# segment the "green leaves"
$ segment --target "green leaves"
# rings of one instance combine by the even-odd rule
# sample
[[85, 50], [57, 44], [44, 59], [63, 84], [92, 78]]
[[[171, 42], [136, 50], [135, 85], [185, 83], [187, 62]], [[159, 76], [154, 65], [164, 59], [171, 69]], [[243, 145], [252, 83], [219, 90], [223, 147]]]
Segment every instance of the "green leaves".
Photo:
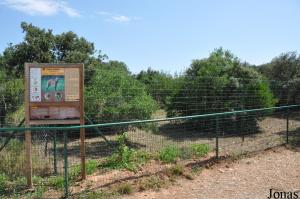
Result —
[[146, 89], [143, 84], [136, 80], [126, 72], [124, 65], [120, 64], [120, 67], [117, 67], [115, 62], [113, 67], [107, 70], [106, 65], [102, 66], [95, 71], [93, 77], [90, 81], [90, 86], [87, 86], [85, 93], [86, 113], [93, 118], [97, 119], [97, 122], [110, 121], [126, 120], [137, 119], [146, 119], [150, 118], [152, 114], [157, 108], [155, 101], [147, 94]]
[[24, 62], [34, 62], [45, 63], [58, 62], [81, 63], [87, 63], [89, 59], [94, 53], [94, 47], [93, 43], [87, 41], [85, 38], [79, 37], [74, 33], [70, 31], [62, 34], [54, 35], [51, 30], [46, 30], [25, 22], [21, 22], [21, 27], [25, 34], [24, 41], [14, 45], [10, 44], [4, 51], [3, 54], [2, 63], [8, 73], [12, 75], [16, 75], [18, 77], [22, 77], [24, 72]]

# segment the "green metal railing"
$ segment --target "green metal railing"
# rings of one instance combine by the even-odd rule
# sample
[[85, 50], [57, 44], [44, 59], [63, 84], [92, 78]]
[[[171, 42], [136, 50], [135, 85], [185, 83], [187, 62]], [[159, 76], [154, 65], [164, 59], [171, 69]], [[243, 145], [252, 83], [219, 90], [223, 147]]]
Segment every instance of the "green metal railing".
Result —
[[225, 112], [221, 112], [205, 114], [186, 116], [173, 117], [157, 119], [137, 120], [133, 121], [117, 122], [108, 123], [96, 124], [83, 125], [63, 126], [47, 126], [25, 127], [8, 127], [0, 128], [0, 132], [15, 131], [21, 131], [42, 130], [68, 130], [84, 128], [87, 129], [87, 128], [104, 127], [118, 126], [125, 125], [139, 124], [148, 123], [161, 122], [165, 121], [184, 120], [196, 119], [205, 118], [211, 118], [221, 116], [228, 116], [235, 115], [243, 113], [250, 113], [257, 112], [272, 111], [285, 109], [296, 108], [300, 107], [300, 105], [290, 105], [286, 106], [274, 107], [243, 110]]
[[[219, 146], [220, 126], [219, 122], [222, 117], [235, 115], [242, 114], [263, 112], [281, 110], [285, 110], [286, 120], [286, 143], [290, 142], [289, 141], [289, 117], [290, 111], [294, 108], [299, 108], [300, 105], [290, 105], [286, 106], [274, 107], [243, 110], [234, 111], [213, 113], [197, 115], [184, 116], [174, 117], [155, 119], [139, 120], [133, 121], [117, 122], [97, 124], [93, 124], [91, 120], [87, 119], [90, 124], [86, 125], [62, 126], [45, 126], [23, 127], [8, 127], [0, 128], [0, 136], [2, 132], [21, 132], [35, 130], [65, 130], [63, 133], [64, 143], [63, 141], [64, 169], [64, 193], [66, 198], [69, 198], [68, 158], [67, 138], [68, 130], [84, 128], [96, 128], [99, 136], [103, 137], [106, 142], [108, 142], [104, 136], [98, 128], [105, 127], [140, 124], [149, 123], [168, 121], [183, 120], [188, 120], [204, 118], [210, 118], [215, 120], [215, 156], [218, 161], [219, 157]], [[54, 151], [54, 173], [57, 174], [57, 162], [56, 158], [57, 154], [56, 148], [57, 142], [56, 134], [55, 132], [53, 141]]]

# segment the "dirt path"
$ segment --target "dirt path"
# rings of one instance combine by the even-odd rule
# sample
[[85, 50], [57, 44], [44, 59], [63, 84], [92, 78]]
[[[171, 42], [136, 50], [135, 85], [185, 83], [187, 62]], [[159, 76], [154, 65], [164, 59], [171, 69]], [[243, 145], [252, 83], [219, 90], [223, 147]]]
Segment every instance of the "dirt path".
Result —
[[[142, 198], [177, 199], [184, 199], [182, 198], [197, 199], [215, 198], [234, 199], [246, 198], [253, 199], [266, 199], [269, 195], [271, 189], [278, 191], [293, 191], [300, 190], [300, 152], [289, 150], [282, 147], [276, 149], [270, 150], [249, 158], [242, 159], [237, 162], [229, 164], [224, 163], [216, 165], [211, 169], [206, 169], [196, 176], [195, 180], [188, 180], [182, 179], [178, 180], [178, 185], [172, 186], [166, 189], [162, 189], [159, 191], [151, 191], [139, 192], [125, 198]], [[297, 193], [300, 199], [300, 192]]]

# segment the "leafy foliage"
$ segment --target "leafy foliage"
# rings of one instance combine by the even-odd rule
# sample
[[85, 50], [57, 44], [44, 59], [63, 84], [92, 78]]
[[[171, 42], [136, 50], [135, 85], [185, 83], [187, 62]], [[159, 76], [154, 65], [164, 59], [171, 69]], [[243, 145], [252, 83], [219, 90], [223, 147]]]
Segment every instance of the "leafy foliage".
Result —
[[279, 99], [279, 104], [284, 105], [289, 103], [294, 104], [298, 104], [300, 101], [299, 96], [300, 98], [300, 56], [295, 52], [287, 52], [289, 53], [284, 53], [279, 56], [274, 58], [270, 63], [259, 66], [258, 70], [267, 77], [268, 77], [271, 82], [271, 88], [276, 97]]
[[209, 151], [211, 150], [208, 144], [192, 144], [191, 146], [193, 154], [194, 155], [197, 157], [202, 157], [208, 154]]
[[136, 74], [136, 79], [146, 85], [147, 91], [159, 104], [161, 106], [164, 108], [165, 105], [169, 103], [170, 98], [176, 91], [179, 87], [180, 87], [182, 78], [179, 76], [172, 77], [172, 76], [166, 73], [162, 72], [156, 71], [150, 68], [149, 67], [147, 71], [141, 71], [137, 76]]
[[59, 62], [84, 63], [88, 63], [89, 59], [94, 53], [94, 45], [82, 37], [78, 37], [75, 33], [71, 32], [71, 31], [57, 35], [53, 35], [52, 30], [46, 30], [25, 22], [21, 22], [21, 27], [25, 35], [24, 40], [20, 43], [15, 45], [11, 44], [4, 50], [2, 59], [2, 63], [8, 74], [15, 75], [22, 78], [24, 70], [24, 62], [35, 62], [44, 63]]
[[172, 163], [176, 161], [176, 160], [180, 155], [181, 154], [180, 149], [175, 146], [166, 146], [168, 147], [164, 147], [159, 153], [159, 159], [164, 162], [167, 163]]
[[123, 133], [123, 134], [119, 136], [117, 140], [118, 144], [119, 145], [117, 149], [111, 156], [107, 158], [105, 162], [100, 165], [102, 167], [107, 167], [113, 169], [123, 168], [127, 169], [131, 171], [135, 171], [138, 167], [146, 162], [150, 159], [150, 155], [142, 151], [137, 151], [131, 148], [130, 148], [126, 145], [127, 141], [126, 133]]
[[144, 86], [139, 82], [129, 75], [127, 71], [126, 72], [122, 66], [120, 68], [102, 69], [96, 70], [91, 82], [90, 86], [87, 87], [85, 92], [86, 112], [89, 117], [92, 118], [98, 122], [120, 121], [125, 120], [142, 119], [146, 119], [150, 118], [152, 114], [157, 108], [155, 101], [148, 95]]
[[[262, 75], [245, 63], [241, 63], [233, 54], [220, 48], [214, 51], [207, 59], [195, 60], [192, 63], [190, 67], [186, 72], [185, 77], [184, 84], [172, 98], [170, 103], [167, 108], [168, 114], [169, 116], [178, 115], [192, 115], [239, 110], [255, 108], [270, 107], [275, 105], [276, 101], [271, 91], [267, 82]], [[250, 128], [255, 127], [256, 123], [254, 116], [249, 119], [250, 115], [247, 120], [252, 120], [252, 122], [248, 122]], [[240, 122], [242, 121], [239, 115], [238, 118], [232, 118]], [[177, 99], [181, 99], [180, 103]]]

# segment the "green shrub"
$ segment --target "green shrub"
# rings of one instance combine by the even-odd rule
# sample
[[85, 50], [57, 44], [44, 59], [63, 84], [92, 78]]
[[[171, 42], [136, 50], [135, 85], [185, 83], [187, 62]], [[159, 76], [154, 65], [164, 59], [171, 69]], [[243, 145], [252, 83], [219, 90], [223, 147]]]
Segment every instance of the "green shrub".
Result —
[[[263, 76], [254, 69], [248, 65], [240, 62], [238, 58], [228, 51], [225, 51], [221, 48], [212, 52], [208, 58], [198, 60], [194, 60], [184, 75], [184, 82], [181, 87], [171, 98], [167, 106], [167, 110], [168, 116], [180, 116], [193, 115], [249, 109], [268, 107], [274, 106], [277, 102], [272, 93], [269, 84]], [[226, 133], [236, 134], [242, 131], [253, 132], [258, 132], [258, 126], [257, 119], [259, 115], [247, 113], [249, 114], [239, 115], [234, 117], [224, 118], [220, 118], [219, 127]], [[208, 119], [199, 119], [189, 123], [195, 124], [196, 128], [207, 130], [207, 126], [215, 126], [215, 121]]]
[[112, 68], [110, 69], [100, 69], [95, 72], [90, 82], [90, 86], [86, 87], [85, 93], [86, 113], [89, 117], [94, 119], [98, 123], [104, 122], [115, 121], [139, 119], [149, 119], [154, 111], [157, 110], [157, 105], [156, 103], [149, 94], [147, 94], [145, 86], [141, 83], [133, 78], [127, 71]]
[[180, 155], [180, 150], [175, 146], [168, 146], [164, 148], [159, 152], [159, 159], [164, 162], [167, 163], [171, 163], [176, 161], [176, 160]]
[[210, 148], [208, 144], [192, 144], [191, 147], [193, 154], [194, 155], [197, 157], [202, 157], [206, 155], [207, 155], [210, 150]]
[[62, 176], [52, 176], [48, 178], [48, 182], [49, 186], [53, 186], [51, 187], [58, 189], [63, 189], [64, 187], [64, 177]]
[[6, 175], [3, 173], [1, 174], [0, 175], [0, 193], [4, 192], [6, 188], [6, 184], [8, 179]]
[[[94, 173], [97, 169], [99, 164], [96, 160], [88, 160], [86, 163], [86, 174], [90, 175]], [[71, 179], [75, 178], [79, 176], [81, 172], [81, 164], [77, 164], [79, 165], [76, 165], [72, 167], [71, 168], [69, 172], [69, 174], [71, 178]]]
[[93, 174], [97, 169], [98, 165], [98, 162], [95, 160], [88, 160], [86, 164], [86, 173], [89, 175]]
[[150, 155], [145, 152], [141, 151], [137, 151], [133, 149], [128, 147], [126, 144], [127, 140], [126, 133], [121, 134], [123, 135], [118, 136], [117, 141], [119, 146], [118, 147], [116, 151], [101, 164], [99, 165], [102, 167], [107, 167], [113, 169], [125, 168], [131, 171], [135, 171], [140, 165], [145, 163], [146, 162], [150, 159]]

